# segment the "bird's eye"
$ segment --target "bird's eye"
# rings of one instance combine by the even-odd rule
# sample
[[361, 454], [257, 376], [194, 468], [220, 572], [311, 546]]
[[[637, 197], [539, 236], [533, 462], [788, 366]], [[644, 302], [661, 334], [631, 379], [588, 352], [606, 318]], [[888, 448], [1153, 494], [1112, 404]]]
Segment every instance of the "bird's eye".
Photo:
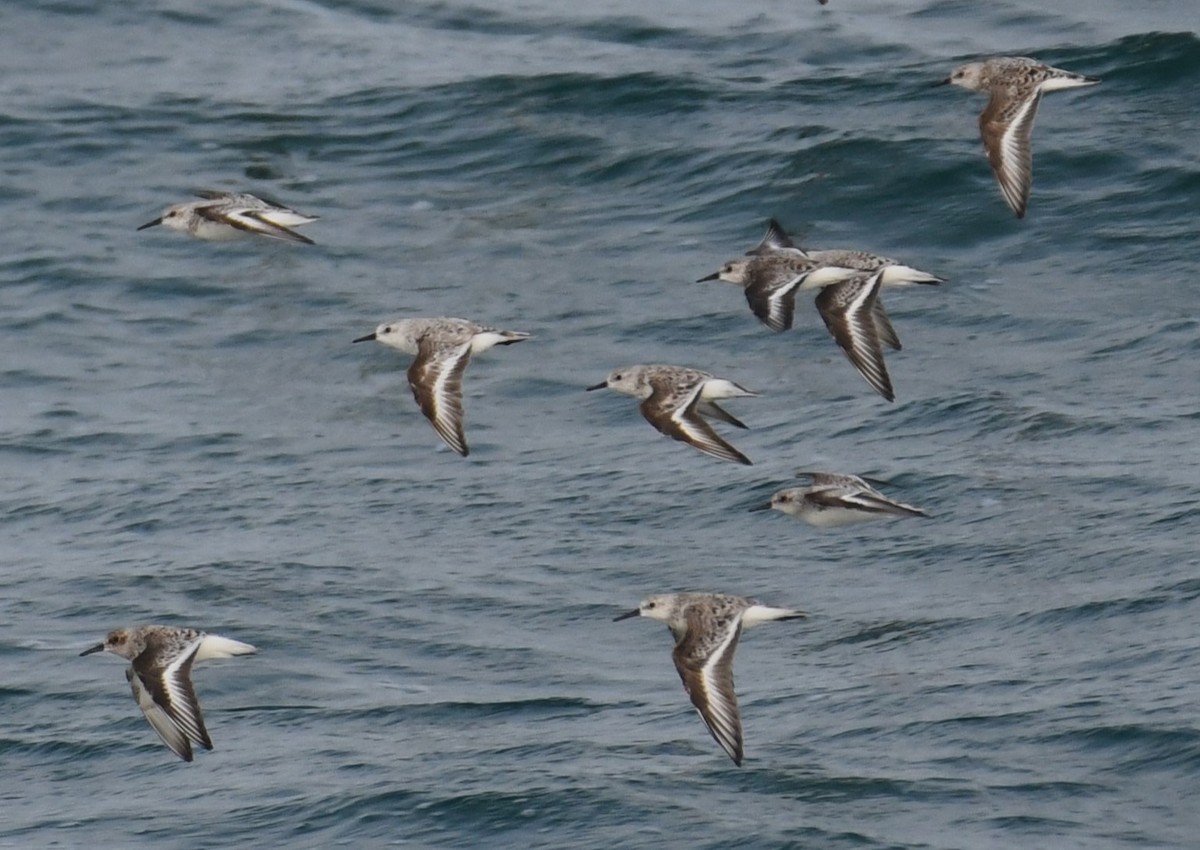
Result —
[[655, 608], [656, 604], [655, 602], [650, 602], [646, 605], [647, 609], [651, 609]]
[[613, 380], [621, 380], [623, 376], [619, 373], [615, 373], [613, 376]]
[[392, 328], [391, 326], [387, 326], [383, 328], [383, 333], [387, 334], [392, 332]]

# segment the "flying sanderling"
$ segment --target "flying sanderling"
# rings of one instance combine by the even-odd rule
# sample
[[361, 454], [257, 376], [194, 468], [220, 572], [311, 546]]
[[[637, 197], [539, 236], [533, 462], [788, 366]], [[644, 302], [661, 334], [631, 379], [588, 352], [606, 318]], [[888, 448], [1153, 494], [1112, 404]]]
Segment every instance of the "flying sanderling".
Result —
[[[811, 250], [799, 248], [786, 233], [778, 221], [772, 218], [768, 223], [767, 231], [760, 243], [746, 254], [751, 256], [779, 252], [804, 256], [823, 264], [870, 273], [882, 270], [881, 284], [883, 288], [906, 286], [915, 284], [936, 285], [943, 282], [942, 278], [906, 265], [894, 259], [859, 250], [843, 249]], [[901, 350], [902, 346], [886, 312], [881, 295], [875, 298], [873, 318], [882, 343], [896, 350]]]
[[407, 370], [408, 382], [420, 409], [449, 447], [462, 456], [469, 455], [463, 425], [462, 379], [471, 355], [485, 351], [496, 345], [508, 345], [530, 338], [528, 333], [500, 330], [457, 317], [401, 319], [380, 324], [373, 333], [354, 339], [354, 343], [373, 340], [417, 356]]
[[702, 278], [697, 282], [718, 279], [742, 286], [748, 303], [756, 316], [773, 331], [779, 332], [791, 328], [794, 317], [796, 292], [807, 289], [819, 289], [814, 302], [829, 332], [865, 380], [889, 402], [895, 399], [894, 391], [883, 358], [881, 337], [895, 338], [895, 333], [884, 314], [882, 334], [876, 318], [878, 311], [876, 306], [884, 270], [868, 273], [852, 269], [825, 265], [796, 250], [769, 252], [729, 261], [717, 272]]
[[715, 400], [758, 395], [733, 382], [696, 369], [669, 365], [633, 365], [611, 372], [604, 382], [586, 388], [590, 391], [607, 388], [641, 399], [640, 410], [645, 419], [663, 434], [689, 444], [711, 456], [748, 465], [753, 462], [720, 437], [703, 417], [718, 419], [742, 429], [748, 427], [719, 406]]
[[906, 265], [895, 259], [859, 250], [845, 249], [818, 250], [802, 248], [796, 245], [776, 219], [768, 219], [766, 233], [756, 247], [747, 252], [748, 257], [775, 252], [789, 253], [810, 258], [827, 266], [847, 268], [864, 272], [884, 271], [882, 282], [884, 287], [890, 287], [923, 284], [935, 285], [944, 282], [942, 278]]
[[616, 617], [615, 621], [641, 616], [666, 622], [676, 641], [672, 657], [686, 692], [715, 739], [739, 767], [743, 758], [743, 729], [732, 674], [733, 657], [743, 628], [774, 620], [783, 620], [807, 617], [806, 612], [764, 606], [752, 599], [720, 594], [698, 593], [677, 593], [649, 596], [641, 602], [639, 608]]
[[190, 741], [212, 751], [213, 745], [207, 731], [191, 679], [193, 662], [256, 653], [256, 648], [248, 644], [193, 629], [156, 625], [147, 626], [116, 629], [109, 633], [104, 641], [84, 651], [81, 656], [106, 650], [131, 661], [133, 665], [125, 671], [136, 702], [159, 737], [180, 758], [189, 762], [194, 760]]
[[1026, 57], [997, 57], [963, 65], [936, 85], [952, 84], [972, 90], [990, 92], [989, 103], [978, 119], [987, 156], [1005, 199], [1018, 218], [1025, 216], [1032, 180], [1031, 133], [1042, 94], [1049, 91], [1094, 85], [1101, 80], [1055, 68]]
[[299, 243], [313, 244], [313, 240], [296, 232], [290, 228], [316, 221], [318, 217], [307, 215], [248, 193], [234, 193], [215, 190], [200, 190], [194, 194], [204, 200], [172, 205], [159, 217], [137, 228], [141, 230], [158, 225], [186, 233], [196, 238], [212, 241], [227, 241], [251, 234]]
[[828, 528], [859, 523], [892, 516], [928, 516], [927, 512], [915, 507], [889, 499], [861, 478], [855, 475], [805, 471], [797, 473], [797, 477], [809, 477], [813, 483], [809, 487], [784, 489], [775, 493], [769, 502], [750, 509], [756, 511], [773, 509], [794, 516], [815, 527]]

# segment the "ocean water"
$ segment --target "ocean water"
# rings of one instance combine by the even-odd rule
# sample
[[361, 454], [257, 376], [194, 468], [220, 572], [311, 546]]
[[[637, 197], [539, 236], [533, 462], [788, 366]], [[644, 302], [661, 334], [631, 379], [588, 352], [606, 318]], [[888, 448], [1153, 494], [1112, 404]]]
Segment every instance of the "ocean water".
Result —
[[[1200, 264], [1196, 259], [1200, 166], [1200, 23], [1193, 0], [1000, 2], [866, 0], [585, 4], [265, 0], [254, 2], [11, 0], [0, 13], [0, 472], [0, 848], [458, 847], [1187, 848], [1198, 835], [1200, 533]], [[859, 247], [898, 257], [949, 282], [886, 295], [904, 350], [887, 355], [898, 401], [887, 405], [853, 372], [803, 297], [793, 331], [775, 336], [753, 319], [736, 287], [694, 281], [755, 244], [771, 215], [816, 247]], [[812, 613], [745, 634], [735, 667], [748, 753], [740, 770], [716, 747], [680, 688], [661, 623], [611, 620], [650, 592], [729, 591]], [[137, 710], [113, 656], [76, 657], [115, 626], [156, 622], [196, 626], [258, 645], [259, 655], [198, 665], [194, 678], [216, 748], [185, 765], [165, 750]], [[1034, 189], [1026, 220], [1011, 217], [992, 179], [976, 133], [983, 97], [933, 84], [961, 62], [993, 54], [1027, 55], [1103, 79], [1101, 86], [1046, 96], [1035, 133]], [[534, 335], [476, 358], [465, 377], [469, 459], [448, 452], [414, 406], [399, 352], [349, 342], [390, 317], [458, 314]], [[582, 392], [614, 368], [642, 361], [703, 367], [762, 392], [728, 407], [752, 427], [729, 436], [756, 464], [724, 464], [656, 434], [626, 396]], [[201, 186], [262, 192], [322, 218], [303, 230], [319, 244], [204, 243], [140, 225]], [[802, 467], [867, 473], [934, 517], [820, 532], [776, 513], [747, 513]]]

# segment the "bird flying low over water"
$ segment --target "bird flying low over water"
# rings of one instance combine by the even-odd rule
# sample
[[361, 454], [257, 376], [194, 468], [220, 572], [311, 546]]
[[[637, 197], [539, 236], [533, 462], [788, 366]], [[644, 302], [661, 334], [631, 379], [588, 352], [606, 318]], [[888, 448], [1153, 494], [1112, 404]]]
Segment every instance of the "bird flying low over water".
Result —
[[887, 498], [864, 479], [856, 475], [806, 471], [797, 473], [797, 477], [807, 477], [812, 481], [809, 487], [784, 489], [775, 493], [769, 502], [750, 509], [756, 511], [773, 509], [798, 518], [815, 527], [830, 528], [890, 517], [929, 516], [924, 510]]
[[1005, 200], [1019, 219], [1025, 215], [1032, 185], [1032, 158], [1031, 135], [1040, 100], [1044, 92], [1095, 85], [1100, 79], [1052, 67], [1027, 57], [994, 57], [987, 60], [965, 64], [954, 70], [950, 76], [934, 85], [951, 84], [971, 90], [990, 93], [990, 99], [978, 121], [988, 159]]
[[496, 345], [510, 345], [530, 338], [528, 333], [495, 329], [464, 319], [449, 317], [398, 319], [380, 324], [373, 333], [351, 340], [356, 343], [374, 340], [388, 346], [416, 356], [407, 372], [409, 386], [422, 412], [445, 443], [462, 457], [469, 454], [463, 423], [462, 378], [472, 355], [486, 351]]
[[745, 257], [728, 261], [716, 272], [697, 281], [720, 280], [742, 286], [751, 311], [776, 333], [793, 327], [796, 293], [805, 290], [817, 290], [815, 305], [829, 332], [865, 380], [889, 402], [896, 398], [883, 357], [883, 344], [898, 350], [902, 346], [879, 297], [882, 287], [941, 283], [941, 278], [868, 252], [845, 250], [809, 251], [796, 247], [776, 220], [770, 219], [765, 237]]
[[794, 316], [796, 292], [803, 289], [817, 289], [816, 307], [829, 332], [865, 380], [889, 402], [896, 398], [883, 358], [881, 335], [874, 315], [883, 272], [869, 274], [849, 269], [826, 267], [806, 258], [775, 254], [767, 254], [728, 262], [719, 271], [700, 280], [718, 279], [743, 286], [746, 298], [756, 316], [771, 329], [777, 332], [791, 328]]
[[748, 427], [717, 404], [717, 400], [758, 395], [733, 382], [699, 370], [677, 366], [654, 364], [639, 364], [615, 370], [602, 382], [586, 389], [590, 391], [607, 388], [641, 399], [640, 411], [645, 419], [664, 435], [686, 443], [711, 456], [747, 465], [753, 462], [719, 436], [704, 417], [717, 419], [743, 429]]
[[672, 658], [686, 692], [714, 738], [739, 767], [744, 757], [743, 727], [732, 675], [733, 658], [743, 629], [769, 621], [803, 618], [808, 615], [802, 611], [764, 606], [753, 599], [714, 593], [673, 593], [646, 597], [636, 609], [616, 617], [615, 621], [641, 616], [665, 622], [676, 640]]
[[209, 750], [213, 749], [191, 678], [194, 662], [256, 653], [256, 647], [242, 642], [192, 629], [158, 625], [113, 629], [104, 641], [80, 653], [84, 655], [107, 651], [133, 662], [126, 672], [135, 700], [153, 729], [167, 746], [180, 758], [189, 762], [193, 760], [192, 742]]
[[235, 193], [216, 190], [199, 190], [195, 194], [204, 200], [171, 205], [161, 216], [140, 226], [137, 231], [160, 225], [206, 241], [228, 241], [251, 234], [279, 240], [313, 245], [313, 240], [296, 232], [291, 228], [317, 221], [318, 217], [304, 214], [279, 204], [248, 193]]

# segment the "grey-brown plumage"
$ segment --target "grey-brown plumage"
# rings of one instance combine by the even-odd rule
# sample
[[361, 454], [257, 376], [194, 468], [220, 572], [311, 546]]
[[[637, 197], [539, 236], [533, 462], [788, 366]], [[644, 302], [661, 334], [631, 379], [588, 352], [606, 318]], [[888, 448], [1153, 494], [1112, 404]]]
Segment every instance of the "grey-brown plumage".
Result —
[[1041, 97], [1045, 92], [1094, 85], [1100, 80], [1049, 66], [1028, 57], [996, 57], [962, 65], [941, 83], [989, 93], [991, 98], [979, 119], [980, 131], [989, 161], [1005, 200], [1018, 218], [1025, 217], [1032, 182], [1032, 158], [1031, 135]]
[[312, 240], [291, 228], [316, 221], [318, 217], [305, 214], [275, 202], [247, 193], [228, 192], [219, 190], [199, 190], [195, 194], [203, 200], [172, 205], [157, 218], [140, 226], [136, 230], [142, 230], [159, 225], [188, 234], [201, 240], [223, 241], [251, 234], [289, 242], [313, 244]]
[[928, 517], [927, 513], [922, 509], [888, 498], [859, 476], [849, 474], [803, 471], [796, 476], [810, 478], [811, 486], [785, 489], [775, 492], [769, 502], [750, 509], [754, 511], [773, 509], [798, 518], [815, 527], [830, 528], [890, 517]]
[[[847, 357], [871, 387], [890, 402], [895, 400], [895, 393], [883, 358], [882, 343], [884, 337], [880, 332], [876, 307], [881, 281], [881, 272], [869, 276], [862, 274], [857, 278], [821, 290], [816, 297], [816, 306], [827, 328]], [[887, 322], [883, 328], [894, 340], [895, 332]], [[895, 339], [895, 347], [899, 347], [899, 341]]]
[[375, 332], [355, 339], [354, 343], [374, 340], [407, 353], [416, 355], [407, 372], [409, 386], [420, 409], [437, 433], [450, 448], [462, 456], [470, 454], [465, 437], [462, 392], [463, 375], [472, 355], [485, 351], [496, 345], [509, 345], [529, 338], [529, 333], [500, 330], [463, 319], [447, 317], [399, 319], [380, 324]]
[[744, 757], [743, 728], [732, 675], [733, 659], [743, 628], [774, 620], [805, 618], [806, 612], [764, 606], [752, 599], [724, 594], [702, 593], [677, 593], [651, 596], [642, 601], [638, 608], [617, 617], [617, 621], [640, 615], [665, 622], [676, 640], [672, 658], [686, 692], [714, 738], [739, 767]]
[[615, 370], [602, 382], [586, 389], [590, 391], [607, 388], [641, 399], [640, 411], [645, 419], [664, 435], [686, 443], [711, 456], [747, 465], [753, 462], [718, 435], [704, 417], [718, 419], [742, 429], [748, 427], [718, 405], [717, 400], [758, 395], [735, 383], [700, 370], [664, 364], [638, 364]]
[[832, 267], [812, 259], [799, 250], [757, 253], [747, 259], [735, 259], [724, 264], [720, 270], [697, 281], [720, 280], [742, 286], [747, 303], [756, 317], [774, 332], [781, 332], [793, 327], [796, 293], [802, 289], [816, 289], [856, 277], [856, 270]]
[[80, 654], [84, 656], [105, 650], [133, 662], [125, 673], [135, 700], [154, 730], [168, 747], [184, 761], [193, 761], [192, 742], [210, 751], [213, 747], [191, 679], [192, 664], [197, 661], [256, 653], [252, 645], [193, 629], [158, 625], [114, 629], [105, 640]]
[[[794, 317], [796, 293], [802, 290], [819, 290], [814, 302], [829, 332], [865, 380], [888, 401], [894, 401], [895, 395], [883, 358], [882, 345], [900, 348], [900, 341], [879, 301], [879, 293], [886, 275], [896, 273], [894, 265], [873, 263], [874, 271], [869, 272], [814, 259], [801, 249], [795, 247], [773, 219], [764, 240], [745, 257], [727, 262], [715, 273], [702, 278], [697, 282], [716, 279], [742, 286], [747, 301], [755, 315], [773, 331], [779, 332], [791, 328]], [[867, 264], [861, 257], [851, 257], [856, 252], [841, 252], [851, 259]]]
[[[866, 273], [882, 272], [881, 281], [882, 288], [915, 285], [937, 285], [943, 282], [942, 278], [907, 265], [896, 259], [856, 249], [805, 249], [796, 245], [776, 219], [768, 220], [767, 230], [759, 244], [746, 253], [749, 257], [773, 254], [806, 258], [821, 266], [838, 267]], [[902, 345], [886, 312], [881, 293], [875, 300], [872, 314], [882, 343], [895, 350], [900, 350]]]

